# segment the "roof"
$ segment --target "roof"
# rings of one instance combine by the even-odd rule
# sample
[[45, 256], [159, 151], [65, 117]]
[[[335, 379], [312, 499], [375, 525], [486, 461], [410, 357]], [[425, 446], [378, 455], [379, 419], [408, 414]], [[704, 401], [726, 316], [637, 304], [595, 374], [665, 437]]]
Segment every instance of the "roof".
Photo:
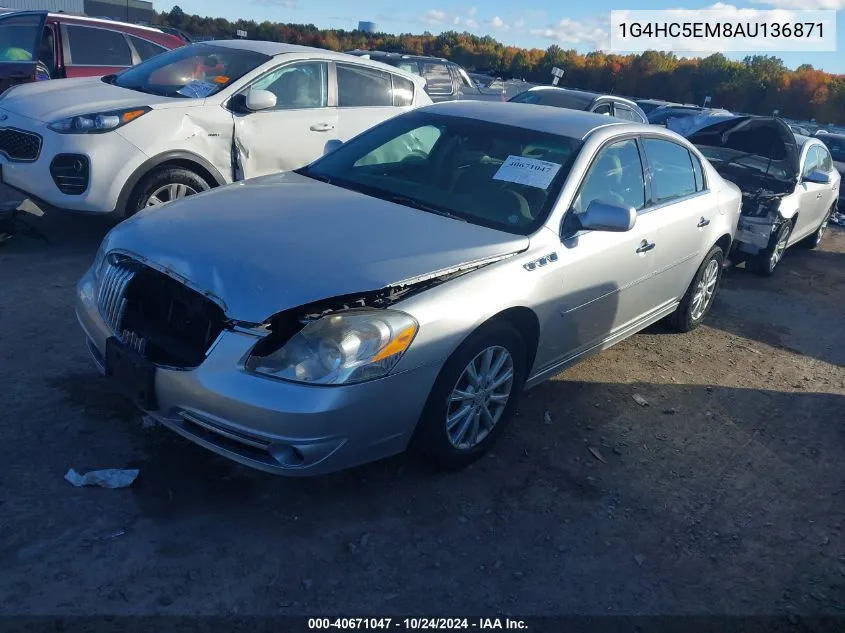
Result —
[[566, 88], [555, 86], [542, 86], [535, 86], [529, 89], [531, 91], [559, 91], [583, 101], [586, 105], [600, 98], [611, 98], [618, 101], [626, 102], [631, 105], [636, 105], [636, 102], [631, 98], [620, 95]]
[[131, 23], [111, 19], [91, 17], [66, 13], [56, 13], [50, 12], [47, 16], [67, 21], [77, 20], [89, 23], [98, 23], [116, 25], [140, 30], [144, 30], [163, 34], [164, 32], [157, 28]]
[[611, 125], [628, 125], [641, 126], [603, 115], [577, 110], [562, 109], [557, 107], [532, 104], [492, 101], [467, 101], [447, 101], [423, 107], [422, 110], [433, 113], [470, 118], [503, 125], [509, 125], [572, 138], [582, 139], [596, 129]]
[[377, 57], [386, 57], [403, 59], [422, 60], [434, 60], [443, 62], [454, 63], [444, 58], [417, 54], [393, 52], [376, 50], [357, 49], [353, 51], [347, 51], [347, 54], [358, 56], [368, 55], [374, 58]]

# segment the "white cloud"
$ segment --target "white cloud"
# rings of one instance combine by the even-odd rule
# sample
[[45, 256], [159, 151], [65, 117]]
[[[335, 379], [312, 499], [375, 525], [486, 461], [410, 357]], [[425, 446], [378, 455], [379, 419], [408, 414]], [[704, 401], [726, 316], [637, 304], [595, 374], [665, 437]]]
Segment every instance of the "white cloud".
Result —
[[756, 4], [761, 4], [776, 8], [785, 9], [822, 10], [845, 10], [845, 0], [750, 0]]
[[594, 18], [583, 20], [573, 20], [565, 17], [556, 24], [543, 29], [531, 29], [530, 34], [573, 46], [584, 45], [592, 47], [600, 50], [609, 48], [608, 18]]
[[440, 25], [447, 21], [447, 14], [443, 11], [433, 9], [426, 12], [422, 19], [425, 22], [432, 25]]
[[525, 21], [521, 18], [520, 18], [515, 22], [513, 24], [513, 28], [517, 29], [521, 29], [525, 25]]
[[252, 0], [252, 3], [258, 5], [268, 7], [278, 7], [290, 9], [294, 9], [298, 8], [298, 0]]
[[459, 16], [455, 16], [453, 19], [453, 24], [456, 25], [460, 25], [461, 23], [461, 17]]
[[466, 12], [468, 16], [473, 17], [477, 14], [477, 8], [475, 7], [470, 7]]
[[470, 29], [477, 29], [479, 26], [478, 22], [475, 19], [469, 18], [464, 21], [465, 26]]
[[490, 22], [491, 27], [497, 30], [502, 31], [506, 31], [510, 28], [499, 16], [495, 16]]

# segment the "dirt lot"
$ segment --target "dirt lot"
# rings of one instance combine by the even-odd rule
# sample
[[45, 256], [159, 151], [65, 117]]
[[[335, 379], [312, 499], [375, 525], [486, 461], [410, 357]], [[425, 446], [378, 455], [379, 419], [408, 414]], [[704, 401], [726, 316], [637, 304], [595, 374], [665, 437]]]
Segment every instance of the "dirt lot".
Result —
[[[495, 453], [461, 474], [436, 474], [403, 456], [322, 479], [290, 480], [255, 472], [227, 462], [163, 430], [142, 430], [140, 415], [111, 392], [89, 362], [71, 305], [75, 282], [89, 263], [108, 224], [86, 217], [55, 216], [32, 220], [54, 243], [19, 237], [0, 246], [0, 438], [0, 613], [13, 614], [319, 614], [615, 614], [773, 614], [790, 621], [811, 614], [842, 615], [845, 608], [845, 341], [845, 232], [834, 228], [820, 253], [792, 249], [774, 278], [763, 280], [740, 269], [728, 271], [708, 325], [686, 336], [656, 326], [532, 391]], [[141, 467], [140, 477], [130, 490], [75, 489], [62, 478], [68, 468]], [[636, 404], [633, 394], [644, 396], [649, 406]]]

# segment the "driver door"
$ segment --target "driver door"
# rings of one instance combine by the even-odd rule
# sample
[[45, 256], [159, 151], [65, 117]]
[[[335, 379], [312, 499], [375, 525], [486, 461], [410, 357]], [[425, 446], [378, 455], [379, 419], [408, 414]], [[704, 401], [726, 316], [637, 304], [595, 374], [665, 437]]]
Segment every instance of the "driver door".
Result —
[[295, 169], [306, 165], [323, 155], [326, 142], [336, 137], [334, 133], [338, 120], [337, 108], [330, 107], [330, 85], [327, 61], [303, 61], [288, 64], [274, 69], [255, 81], [239, 94], [245, 95], [250, 89], [267, 90], [276, 96], [276, 107], [255, 112], [238, 112], [234, 113], [235, 129], [235, 141], [239, 154], [244, 179]]
[[43, 73], [47, 71], [45, 66], [38, 61], [38, 54], [41, 44], [47, 16], [47, 11], [34, 11], [32, 12], [18, 12], [0, 18], [0, 92], [14, 85], [35, 81], [38, 77], [38, 70], [40, 65]]
[[826, 191], [831, 186], [808, 182], [804, 179], [813, 171], [822, 170], [822, 155], [817, 146], [811, 146], [805, 156], [801, 174], [801, 181], [797, 187], [800, 198], [798, 216], [789, 241], [793, 242], [804, 237], [813, 231], [820, 224], [822, 215], [828, 208], [823, 209]]

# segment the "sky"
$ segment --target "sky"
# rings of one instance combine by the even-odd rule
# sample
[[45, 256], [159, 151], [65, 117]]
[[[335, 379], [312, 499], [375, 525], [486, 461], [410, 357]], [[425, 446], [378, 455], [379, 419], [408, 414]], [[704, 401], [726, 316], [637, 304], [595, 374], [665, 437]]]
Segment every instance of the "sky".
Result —
[[[714, 0], [600, 0], [556, 2], [549, 0], [412, 0], [398, 3], [394, 0], [366, 0], [360, 3], [344, 0], [177, 0], [154, 0], [155, 9], [169, 11], [176, 3], [187, 13], [234, 19], [314, 24], [320, 28], [355, 29], [359, 20], [376, 22], [379, 30], [390, 33], [438, 33], [449, 30], [466, 31], [479, 35], [489, 35], [508, 45], [543, 48], [555, 44], [584, 53], [600, 48], [608, 38], [610, 10], [623, 9], [705, 9], [714, 6]], [[845, 73], [845, 0], [721, 0], [720, 7], [731, 6], [743, 9], [837, 9], [837, 52], [772, 52], [792, 68], [804, 63], [833, 73]], [[737, 60], [755, 51], [728, 54]]]

